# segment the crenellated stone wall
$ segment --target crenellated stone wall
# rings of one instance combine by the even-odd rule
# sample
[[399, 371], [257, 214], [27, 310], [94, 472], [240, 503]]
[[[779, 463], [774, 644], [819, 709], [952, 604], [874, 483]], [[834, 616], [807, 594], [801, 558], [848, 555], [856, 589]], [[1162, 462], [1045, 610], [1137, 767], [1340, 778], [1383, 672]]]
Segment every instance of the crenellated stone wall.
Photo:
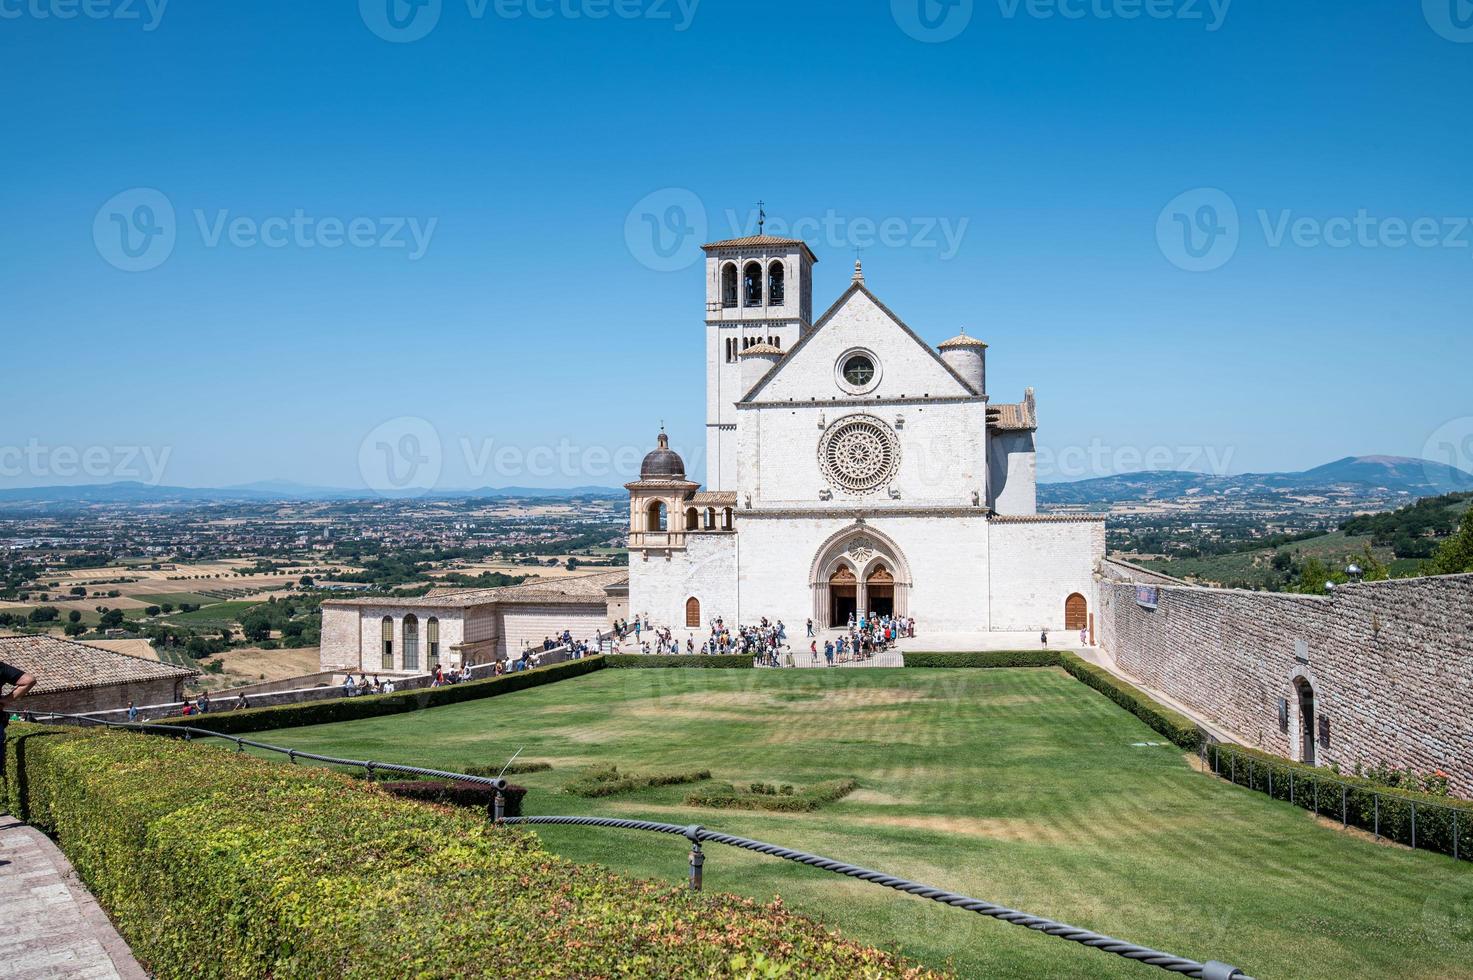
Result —
[[[1098, 586], [1099, 642], [1122, 669], [1239, 735], [1251, 746], [1298, 760], [1339, 764], [1344, 770], [1383, 762], [1424, 772], [1443, 770], [1456, 794], [1473, 797], [1473, 575], [1429, 577], [1343, 586], [1327, 597], [1202, 588], [1129, 581], [1129, 567], [1107, 562]], [[1304, 745], [1301, 694], [1313, 690], [1310, 759]], [[1159, 590], [1156, 609], [1137, 602], [1136, 584], [1149, 584]]]

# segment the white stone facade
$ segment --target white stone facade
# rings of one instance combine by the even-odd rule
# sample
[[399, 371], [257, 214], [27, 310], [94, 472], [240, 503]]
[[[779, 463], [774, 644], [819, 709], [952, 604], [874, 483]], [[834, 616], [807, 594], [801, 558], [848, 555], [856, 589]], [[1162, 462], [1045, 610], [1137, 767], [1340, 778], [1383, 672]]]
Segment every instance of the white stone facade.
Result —
[[[1105, 553], [1102, 519], [1038, 517], [1035, 492], [1034, 403], [1031, 389], [1020, 402], [994, 406], [985, 389], [986, 344], [962, 334], [933, 350], [866, 288], [858, 267], [851, 288], [812, 326], [801, 297], [811, 296], [809, 251], [799, 241], [758, 237], [708, 245], [708, 491], [686, 480], [683, 463], [662, 439], [631, 489], [629, 613], [674, 627], [778, 619], [795, 627], [811, 617], [822, 626], [842, 624], [850, 611], [907, 614], [931, 631], [1061, 629], [1095, 610], [1095, 566]], [[784, 269], [785, 306], [780, 310], [731, 305], [723, 270], [758, 252]], [[766, 297], [744, 276], [737, 285]]]

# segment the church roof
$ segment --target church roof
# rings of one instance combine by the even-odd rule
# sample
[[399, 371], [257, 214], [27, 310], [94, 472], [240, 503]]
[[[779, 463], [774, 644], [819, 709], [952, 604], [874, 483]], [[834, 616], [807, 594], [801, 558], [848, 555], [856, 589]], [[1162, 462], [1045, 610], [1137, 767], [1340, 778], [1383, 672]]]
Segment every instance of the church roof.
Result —
[[737, 495], [735, 491], [700, 491], [693, 494], [689, 501], [694, 504], [727, 505], [735, 506]]
[[326, 601], [323, 605], [333, 607], [435, 608], [459, 609], [494, 603], [514, 605], [579, 604], [595, 603], [605, 600], [608, 588], [624, 585], [628, 580], [628, 568], [613, 571], [532, 581], [517, 585], [494, 588], [457, 590], [417, 598], [371, 597]]
[[778, 347], [765, 343], [758, 343], [739, 352], [739, 356], [745, 357], [749, 355], [776, 355], [781, 356], [784, 352]]
[[987, 410], [987, 423], [990, 428], [1008, 431], [1031, 431], [1037, 428], [1036, 415], [1030, 391], [1024, 402], [1016, 403], [997, 403], [989, 404]]
[[138, 683], [159, 680], [179, 680], [195, 676], [201, 672], [100, 648], [84, 643], [43, 635], [29, 635], [0, 638], [0, 660], [34, 675], [37, 681], [34, 693], [43, 694], [128, 683]]
[[938, 345], [938, 350], [945, 350], [954, 348], [975, 347], [984, 349], [988, 347], [986, 343], [976, 338], [968, 336], [964, 332]]
[[810, 261], [815, 263], [819, 260], [806, 243], [800, 239], [767, 235], [754, 235], [712, 242], [702, 245], [704, 251], [719, 248], [743, 248], [774, 247], [791, 248], [796, 246], [806, 253]]

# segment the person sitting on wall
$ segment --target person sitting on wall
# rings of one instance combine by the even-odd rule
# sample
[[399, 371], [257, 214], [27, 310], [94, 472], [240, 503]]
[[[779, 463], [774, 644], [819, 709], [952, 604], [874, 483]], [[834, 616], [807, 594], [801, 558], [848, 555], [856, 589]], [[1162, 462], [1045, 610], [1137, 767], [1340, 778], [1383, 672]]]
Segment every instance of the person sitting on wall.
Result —
[[233, 706], [237, 710], [241, 710], [249, 708], [249, 702], [246, 693], [242, 692], [238, 694]]
[[[0, 779], [4, 779], [6, 755], [5, 743], [6, 731], [15, 703], [29, 692], [37, 682], [37, 677], [7, 663], [0, 662]], [[3, 692], [6, 684], [13, 685], [8, 695]]]

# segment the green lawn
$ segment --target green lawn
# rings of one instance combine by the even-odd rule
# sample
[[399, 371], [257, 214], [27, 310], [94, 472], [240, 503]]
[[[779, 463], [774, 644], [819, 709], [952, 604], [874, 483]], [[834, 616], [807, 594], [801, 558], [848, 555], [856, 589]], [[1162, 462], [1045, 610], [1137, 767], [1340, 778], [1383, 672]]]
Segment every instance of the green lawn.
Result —
[[238, 624], [240, 615], [261, 604], [256, 601], [227, 601], [210, 604], [188, 613], [175, 612], [162, 617], [164, 622], [175, 625], [206, 629], [217, 629]]
[[[502, 761], [522, 747], [522, 759], [550, 761], [555, 769], [516, 777], [529, 788], [527, 813], [617, 815], [705, 825], [866, 865], [1201, 960], [1225, 959], [1258, 978], [1381, 976], [1437, 978], [1473, 977], [1473, 865], [1372, 842], [1315, 822], [1306, 812], [1193, 771], [1181, 752], [1154, 731], [1058, 669], [1002, 670], [612, 670], [486, 700], [385, 718], [269, 733], [272, 742], [328, 753], [454, 768]], [[971, 977], [1148, 977], [1160, 971], [996, 921], [772, 858], [711, 844], [706, 865], [706, 887], [786, 902], [838, 926], [846, 933]], [[693, 786], [670, 786], [592, 800], [561, 793], [561, 787], [593, 767], [612, 763], [636, 771], [709, 768], [719, 781], [809, 784], [850, 776], [860, 790], [816, 812], [795, 814], [690, 808], [681, 802]], [[637, 875], [679, 879], [685, 874], [685, 842], [627, 831], [540, 827], [537, 832], [556, 852]]]
[[190, 592], [175, 593], [139, 594], [131, 597], [146, 603], [157, 605], [170, 604], [176, 608], [182, 603], [205, 605], [219, 600], [202, 594]]

